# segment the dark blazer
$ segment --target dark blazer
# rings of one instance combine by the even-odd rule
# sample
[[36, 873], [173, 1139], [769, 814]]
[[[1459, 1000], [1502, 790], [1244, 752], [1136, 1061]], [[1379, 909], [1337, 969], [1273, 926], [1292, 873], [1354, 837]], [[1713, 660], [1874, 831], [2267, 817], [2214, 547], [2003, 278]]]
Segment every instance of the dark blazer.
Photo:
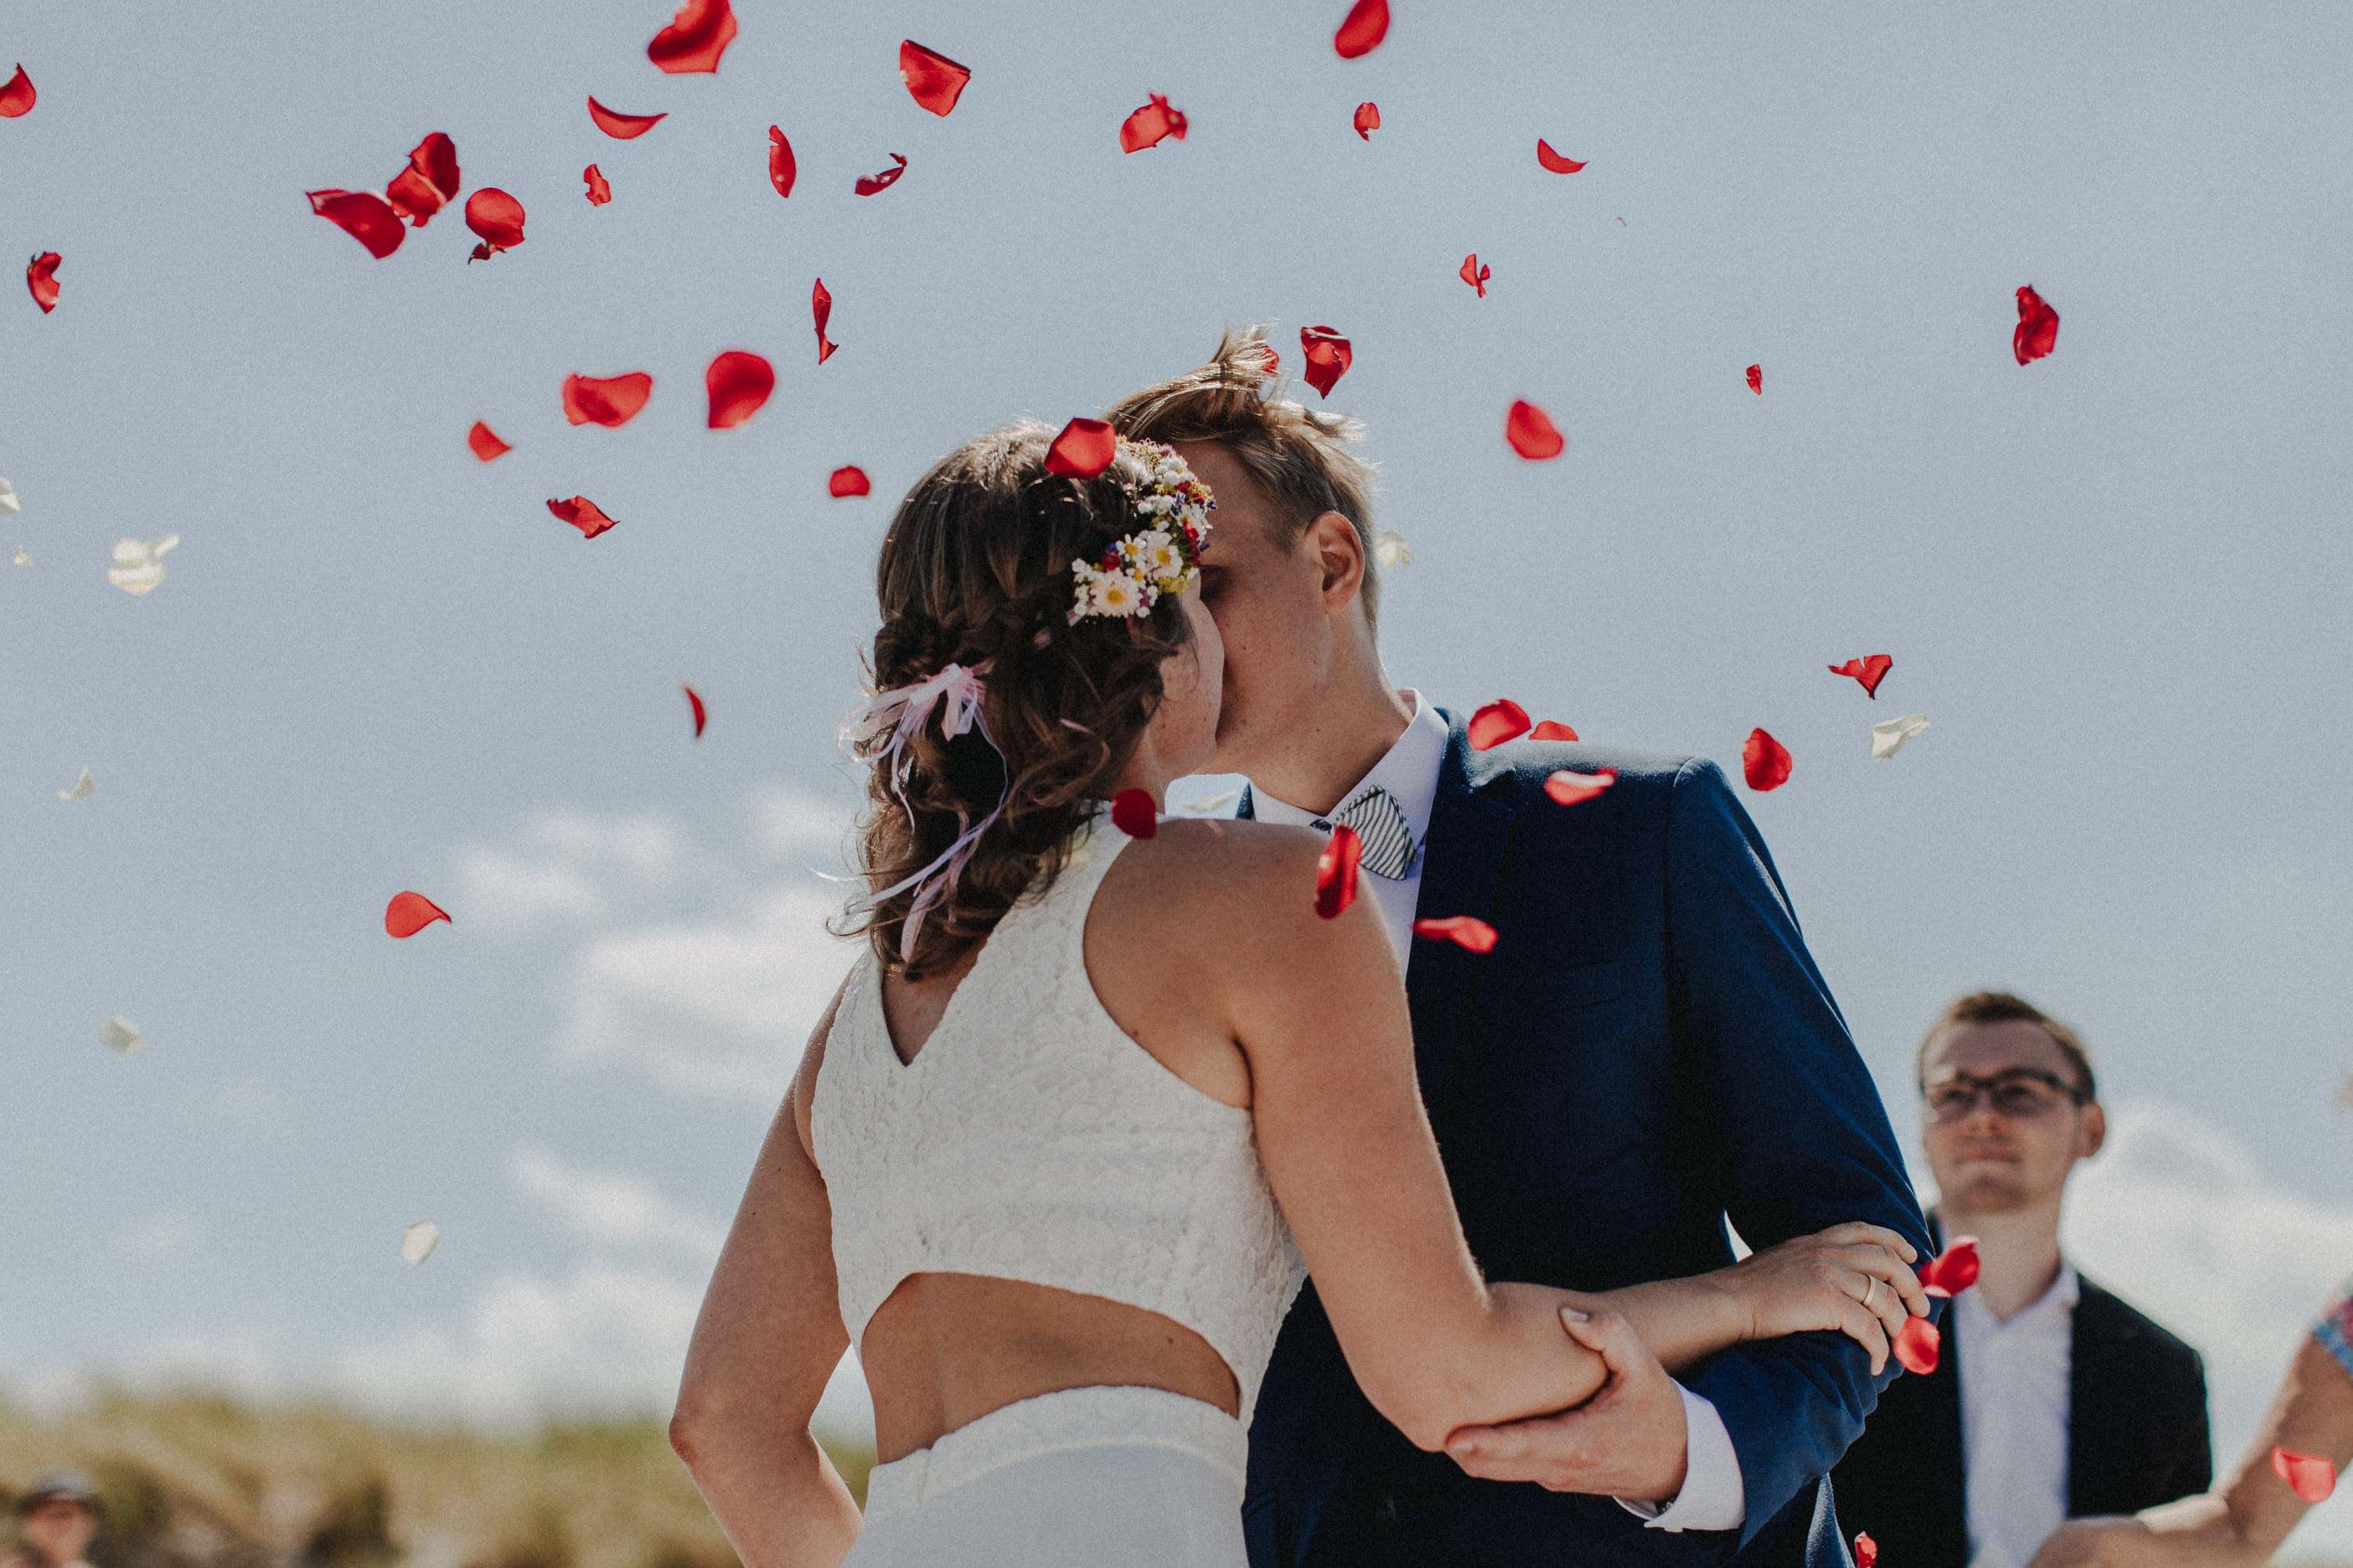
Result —
[[[1926, 1247], [1926, 1233], [1879, 1096], [1809, 954], [1763, 842], [1713, 763], [1586, 745], [1522, 742], [1478, 753], [1452, 715], [1428, 839], [1419, 915], [1477, 915], [1500, 933], [1485, 956], [1440, 942], [1418, 942], [1407, 978], [1419, 1075], [1470, 1245], [1489, 1278], [1597, 1290], [1709, 1271], [1732, 1261], [1725, 1219], [1759, 1247], [1845, 1220], [1873, 1220]], [[1683, 1376], [1722, 1414], [1741, 1468], [1748, 1514], [1740, 1532], [1651, 1531], [1612, 1500], [1468, 1478], [1448, 1457], [1417, 1450], [1358, 1392], [1311, 1284], [1285, 1322], [1255, 1411], [1244, 1521], [1253, 1568], [1718, 1563], [1759, 1535], [1808, 1527], [1821, 1479], [1861, 1429], [1880, 1389], [1861, 1347], [1839, 1334], [1814, 1333], [1736, 1347]], [[1563, 808], [1542, 792], [1551, 772], [1618, 769], [1618, 784], [1598, 798]]]
[[[2073, 1320], [2068, 1459], [2068, 1516], [2126, 1514], [2209, 1489], [2212, 1476], [2203, 1366], [2197, 1351], [2085, 1278]], [[1948, 1315], [1939, 1367], [1927, 1376], [1905, 1376], [1886, 1391], [1864, 1432], [1835, 1469], [1836, 1494], [1844, 1529], [1870, 1532], [1883, 1562], [1907, 1568], [1966, 1568], [1969, 1552], [1959, 1383], [1966, 1376]]]

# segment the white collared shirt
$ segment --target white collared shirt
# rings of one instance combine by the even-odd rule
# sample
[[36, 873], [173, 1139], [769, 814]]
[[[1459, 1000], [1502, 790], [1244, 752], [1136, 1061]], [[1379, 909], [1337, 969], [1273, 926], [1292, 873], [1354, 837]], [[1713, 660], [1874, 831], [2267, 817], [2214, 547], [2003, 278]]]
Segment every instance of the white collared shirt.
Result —
[[2044, 1295], [2004, 1321], [1997, 1320], [1975, 1289], [1963, 1290], [1952, 1300], [1951, 1316], [1958, 1357], [1967, 1524], [1971, 1551], [1969, 1568], [2025, 1568], [2044, 1541], [2067, 1518], [2073, 1314], [2080, 1295], [2080, 1279], [2073, 1265], [2063, 1260], [2058, 1275]]
[[[1398, 741], [1366, 776], [1343, 793], [1334, 810], [1373, 784], [1388, 791], [1402, 809], [1417, 851], [1405, 878], [1396, 880], [1367, 872], [1359, 879], [1359, 889], [1372, 892], [1402, 970], [1409, 969], [1415, 942], [1412, 931], [1426, 858], [1419, 852], [1425, 846], [1449, 737], [1448, 727], [1437, 709], [1412, 688], [1399, 691], [1414, 716]], [[1687, 1472], [1683, 1488], [1671, 1504], [1620, 1499], [1620, 1503], [1648, 1521], [1647, 1527], [1670, 1531], [1738, 1529], [1746, 1518], [1745, 1486], [1735, 1451], [1721, 1415], [1710, 1401], [1678, 1384], [1686, 1417]], [[1326, 820], [1317, 814], [1277, 799], [1252, 785], [1252, 812], [1257, 820], [1307, 826]]]

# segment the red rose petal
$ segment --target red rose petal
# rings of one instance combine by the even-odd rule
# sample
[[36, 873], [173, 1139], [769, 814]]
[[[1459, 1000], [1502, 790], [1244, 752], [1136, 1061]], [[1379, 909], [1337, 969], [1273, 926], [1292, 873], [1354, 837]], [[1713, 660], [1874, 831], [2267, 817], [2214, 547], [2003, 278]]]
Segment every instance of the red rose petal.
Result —
[[406, 219], [416, 227], [423, 227], [433, 215], [444, 205], [444, 199], [423, 174], [412, 167], [404, 170], [392, 180], [386, 189], [386, 198], [397, 215]]
[[2295, 1453], [2275, 1445], [2270, 1459], [2274, 1471], [2306, 1504], [2316, 1504], [2325, 1500], [2333, 1493], [2336, 1479], [2335, 1466], [2327, 1458]]
[[1122, 124], [1119, 139], [1123, 152], [1129, 153], [1154, 146], [1166, 138], [1187, 139], [1188, 121], [1182, 111], [1173, 109], [1164, 95], [1152, 93], [1146, 104], [1132, 112]]
[[1895, 1357], [1902, 1365], [1913, 1373], [1925, 1375], [1936, 1371], [1940, 1360], [1941, 1334], [1935, 1323], [1926, 1317], [1910, 1317], [1898, 1332], [1893, 1347]]
[[615, 139], [627, 140], [641, 136], [660, 120], [667, 117], [667, 111], [649, 115], [631, 115], [617, 112], [606, 108], [591, 96], [587, 100], [587, 107], [592, 119], [599, 129]]
[[738, 26], [728, 0], [684, 0], [670, 24], [657, 34], [647, 48], [649, 58], [666, 73], [716, 73], [722, 55], [737, 35]]
[[908, 161], [902, 155], [891, 153], [897, 166], [881, 172], [874, 175], [857, 178], [854, 188], [855, 194], [862, 197], [878, 194], [896, 183], [905, 172]]
[[430, 217], [455, 195], [460, 184], [460, 174], [454, 144], [446, 133], [432, 132], [411, 152], [409, 164], [388, 184], [386, 195], [396, 211], [417, 227], [424, 227]]
[[920, 107], [944, 118], [955, 107], [972, 73], [968, 68], [911, 40], [902, 41], [900, 57], [900, 73], [903, 83]]
[[1551, 721], [1545, 721], [1536, 724], [1531, 732], [1529, 738], [1540, 741], [1555, 741], [1574, 742], [1579, 741], [1578, 733], [1570, 726]]
[[1556, 153], [1545, 139], [1539, 139], [1537, 145], [1537, 157], [1540, 163], [1546, 170], [1558, 174], [1574, 174], [1587, 166], [1587, 163], [1569, 159]]
[[371, 192], [355, 192], [330, 189], [306, 193], [315, 213], [336, 224], [365, 247], [373, 256], [380, 259], [396, 251], [406, 235], [401, 218], [389, 202]]
[[1483, 751], [1526, 734], [1532, 726], [1525, 710], [1509, 700], [1497, 700], [1480, 708], [1473, 713], [1467, 726], [1468, 743], [1473, 750]]
[[1788, 750], [1766, 731], [1756, 727], [1745, 742], [1742, 752], [1746, 780], [1749, 788], [1761, 793], [1777, 789], [1786, 783], [1791, 772], [1792, 759]]
[[1335, 34], [1334, 47], [1342, 58], [1357, 58], [1369, 52], [1383, 41], [1390, 23], [1388, 0], [1356, 0]]
[[472, 426], [468, 436], [468, 445], [479, 460], [485, 463], [491, 461], [512, 449], [511, 445], [496, 435], [485, 422], [478, 420]]
[[815, 283], [812, 298], [813, 315], [819, 350], [818, 362], [821, 364], [840, 346], [828, 341], [825, 333], [833, 304], [832, 297], [819, 278]]
[[1878, 1554], [1877, 1543], [1867, 1532], [1858, 1532], [1854, 1539], [1854, 1556], [1856, 1568], [1874, 1568]]
[[2013, 350], [2018, 364], [2022, 365], [2052, 353], [2059, 323], [2058, 313], [2030, 286], [2022, 286], [2017, 291], [2018, 325], [2013, 333]]
[[[48, 251], [31, 258], [26, 271], [27, 287], [31, 296], [45, 314], [53, 310], [59, 300], [59, 288], [54, 273], [61, 263], [61, 254]], [[399, 230], [396, 218], [394, 223], [395, 247], [398, 242]]]
[[1370, 131], [1380, 128], [1381, 121], [1377, 105], [1370, 100], [1358, 104], [1353, 118], [1353, 127], [1362, 139], [1368, 142]]
[[1451, 941], [1473, 953], [1485, 953], [1495, 946], [1499, 936], [1494, 928], [1476, 917], [1458, 916], [1440, 919], [1423, 919], [1415, 921], [1411, 927], [1414, 936], [1426, 939]]
[[464, 212], [466, 224], [494, 254], [523, 243], [525, 215], [522, 204], [507, 193], [493, 187], [479, 188], [467, 203]]
[[1320, 325], [1301, 330], [1303, 353], [1306, 364], [1303, 376], [1322, 395], [1328, 396], [1331, 388], [1351, 366], [1353, 358], [1350, 342], [1331, 327]]
[[1877, 686], [1892, 668], [1892, 657], [1885, 654], [1875, 654], [1863, 658], [1850, 658], [1841, 665], [1826, 667], [1833, 675], [1855, 679], [1874, 700]]
[[781, 197], [788, 198], [797, 178], [797, 161], [788, 142], [778, 127], [772, 125], [770, 130], [769, 174], [772, 184]]
[[1270, 379], [1278, 374], [1280, 366], [1280, 353], [1270, 344], [1262, 344], [1264, 361], [1261, 374]]
[[1116, 456], [1116, 434], [1106, 421], [1073, 417], [1050, 444], [1044, 465], [1048, 473], [1092, 479], [1106, 470]]
[[828, 479], [828, 494], [835, 498], [862, 497], [871, 493], [871, 482], [861, 468], [853, 465], [843, 467], [833, 471]]
[[1545, 411], [1524, 400], [1514, 402], [1508, 412], [1505, 432], [1508, 443], [1524, 459], [1539, 460], [1555, 458], [1566, 449], [1567, 442]]
[[647, 373], [628, 373], [610, 378], [593, 378], [573, 374], [563, 384], [563, 403], [567, 420], [575, 426], [592, 423], [609, 427], [619, 427], [636, 416], [649, 400], [654, 381]]
[[1112, 804], [1111, 816], [1113, 826], [1133, 838], [1148, 839], [1156, 836], [1158, 816], [1157, 809], [1150, 794], [1139, 787], [1119, 791]]
[[1492, 268], [1481, 267], [1474, 252], [1466, 257], [1459, 271], [1459, 275], [1466, 284], [1473, 286], [1482, 300], [1485, 297], [1485, 283], [1492, 276]]
[[0, 86], [0, 118], [16, 118], [27, 113], [35, 105], [37, 97], [36, 89], [20, 62], [5, 86]]
[[715, 429], [739, 426], [763, 406], [773, 393], [776, 379], [772, 364], [762, 356], [744, 351], [725, 351], [715, 357], [706, 371], [706, 386], [709, 397], [708, 427]]
[[1334, 825], [1331, 837], [1317, 863], [1315, 910], [1320, 918], [1335, 919], [1356, 900], [1362, 842], [1356, 832], [1345, 823]]
[[1950, 1297], [1975, 1285], [1980, 1271], [1980, 1262], [1975, 1237], [1960, 1237], [1920, 1270], [1918, 1277], [1926, 1293], [1935, 1296]]
[[607, 516], [585, 496], [576, 496], [568, 500], [549, 500], [546, 504], [550, 511], [560, 520], [580, 530], [585, 539], [592, 539], [617, 524], [617, 520]]
[[385, 927], [389, 936], [405, 940], [436, 921], [450, 923], [450, 917], [430, 900], [416, 891], [405, 890], [395, 895], [388, 902], [385, 916]]
[[586, 187], [586, 199], [593, 205], [607, 205], [612, 200], [609, 182], [603, 176], [597, 164], [592, 163], [586, 167], [583, 177]]
[[1752, 392], [1761, 395], [1762, 386], [1761, 363], [1752, 363], [1746, 371], [1746, 383]]
[[703, 734], [707, 718], [707, 710], [703, 700], [691, 686], [681, 686], [690, 704], [693, 721], [693, 737], [699, 740]]
[[1556, 772], [1549, 775], [1544, 786], [1546, 794], [1555, 803], [1563, 805], [1573, 805], [1597, 797], [1616, 783], [1619, 775], [1616, 770], [1605, 768], [1588, 775], [1564, 770]]

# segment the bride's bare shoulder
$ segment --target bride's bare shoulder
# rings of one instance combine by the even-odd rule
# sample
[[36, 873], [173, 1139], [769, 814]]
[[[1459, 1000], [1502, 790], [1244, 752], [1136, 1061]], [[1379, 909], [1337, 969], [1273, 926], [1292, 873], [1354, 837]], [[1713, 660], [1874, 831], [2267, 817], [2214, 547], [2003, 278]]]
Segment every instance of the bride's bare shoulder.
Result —
[[1129, 885], [1146, 897], [1163, 919], [1214, 919], [1231, 927], [1256, 927], [1287, 911], [1312, 916], [1317, 860], [1325, 844], [1324, 836], [1303, 827], [1221, 819], [1165, 820], [1153, 838], [1131, 844], [1114, 872], [1114, 881]]

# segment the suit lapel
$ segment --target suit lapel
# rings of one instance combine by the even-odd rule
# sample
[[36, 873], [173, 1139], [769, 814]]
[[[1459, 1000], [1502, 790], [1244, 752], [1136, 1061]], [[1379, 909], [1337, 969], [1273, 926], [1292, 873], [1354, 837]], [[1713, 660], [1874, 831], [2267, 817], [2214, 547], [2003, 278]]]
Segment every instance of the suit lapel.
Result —
[[[1502, 765], [1470, 751], [1463, 724], [1443, 710], [1450, 731], [1427, 837], [1422, 877], [1417, 900], [1417, 918], [1440, 918], [1467, 914], [1487, 920], [1506, 856], [1514, 812], [1512, 806], [1482, 795], [1479, 788], [1506, 775]], [[1472, 980], [1482, 959], [1451, 942], [1417, 942], [1407, 976], [1419, 1081], [1426, 1103], [1435, 1105]]]
[[2127, 1474], [2129, 1447], [2118, 1436], [2137, 1429], [2126, 1391], [2133, 1386], [2133, 1373], [2119, 1324], [2108, 1309], [2114, 1298], [2079, 1275], [2079, 1295], [2071, 1327], [2068, 1501], [2070, 1517], [2121, 1510], [2115, 1500], [2135, 1491]]

